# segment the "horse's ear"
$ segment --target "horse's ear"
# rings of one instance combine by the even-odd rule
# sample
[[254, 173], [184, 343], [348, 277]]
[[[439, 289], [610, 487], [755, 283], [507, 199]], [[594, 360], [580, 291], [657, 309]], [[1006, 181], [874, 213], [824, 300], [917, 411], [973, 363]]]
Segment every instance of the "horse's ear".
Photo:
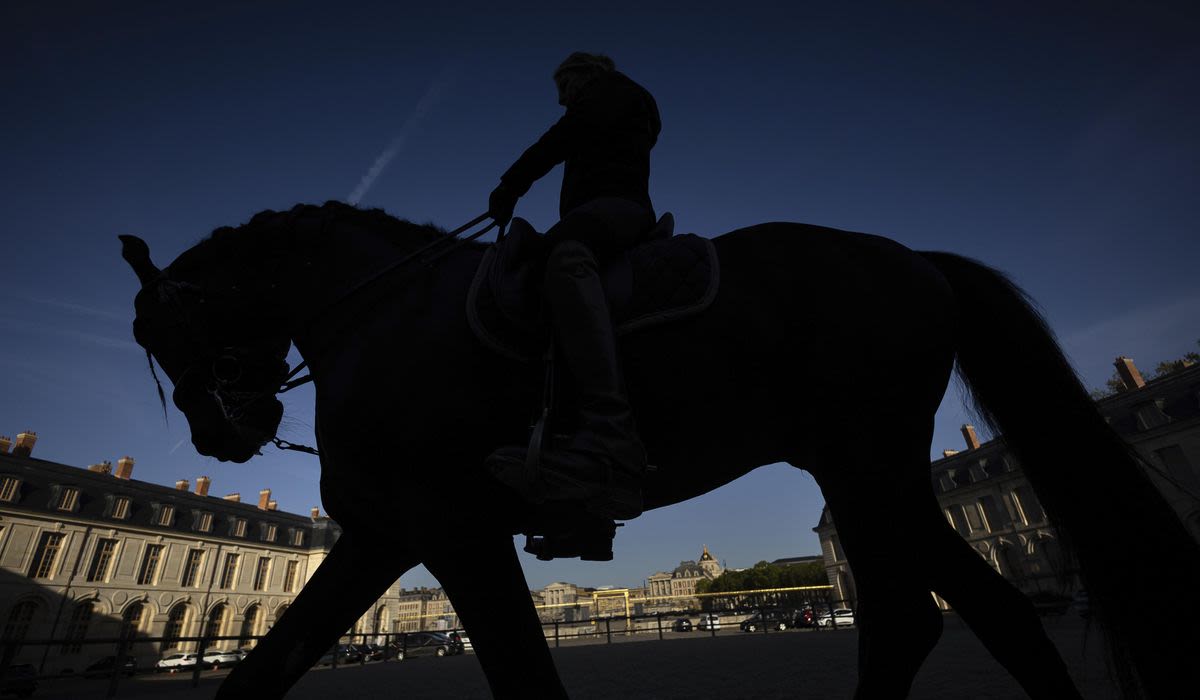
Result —
[[130, 235], [118, 235], [122, 243], [122, 256], [131, 266], [143, 286], [156, 279], [161, 275], [161, 271], [152, 263], [148, 245], [140, 238]]

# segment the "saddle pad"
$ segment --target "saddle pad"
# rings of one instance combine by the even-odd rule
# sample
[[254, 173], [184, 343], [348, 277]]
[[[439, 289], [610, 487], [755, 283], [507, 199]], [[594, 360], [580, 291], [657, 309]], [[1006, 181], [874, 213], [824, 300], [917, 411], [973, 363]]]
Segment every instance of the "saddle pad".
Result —
[[[712, 242], [693, 233], [645, 242], [604, 266], [601, 275], [618, 336], [701, 313], [710, 306], [719, 288], [719, 262]], [[538, 318], [541, 277], [519, 269], [499, 276], [496, 267], [504, 257], [494, 244], [487, 249], [472, 281], [467, 300], [467, 317], [472, 330], [484, 345], [507, 358], [528, 362], [539, 361], [549, 344], [549, 329]], [[514, 311], [514, 304], [502, 304], [496, 285], [505, 285], [504, 298], [520, 298], [522, 310]]]

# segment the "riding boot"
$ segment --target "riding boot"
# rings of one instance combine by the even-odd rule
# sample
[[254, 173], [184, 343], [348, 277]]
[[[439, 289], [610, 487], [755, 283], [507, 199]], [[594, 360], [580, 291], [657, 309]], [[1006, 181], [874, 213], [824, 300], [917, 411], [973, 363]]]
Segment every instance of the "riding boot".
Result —
[[646, 467], [646, 452], [636, 432], [618, 361], [615, 332], [594, 256], [586, 246], [571, 240], [557, 243], [547, 263], [544, 292], [557, 345], [578, 394], [580, 428], [563, 444], [546, 444], [540, 456], [540, 469], [531, 473], [526, 467], [528, 454], [526, 448], [502, 448], [487, 459], [493, 474], [532, 501], [557, 500], [583, 500], [591, 512], [615, 519], [630, 519], [643, 512], [641, 481]]

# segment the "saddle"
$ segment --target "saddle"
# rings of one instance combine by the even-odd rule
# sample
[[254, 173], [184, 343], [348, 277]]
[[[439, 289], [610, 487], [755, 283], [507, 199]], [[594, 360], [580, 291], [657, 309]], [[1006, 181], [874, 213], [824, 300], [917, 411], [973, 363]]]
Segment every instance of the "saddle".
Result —
[[[710, 306], [719, 287], [719, 264], [712, 241], [693, 234], [673, 235], [673, 217], [667, 212], [652, 229], [643, 234], [638, 245], [601, 265], [601, 278], [618, 337], [697, 314]], [[524, 219], [513, 218], [507, 237], [487, 250], [472, 281], [467, 300], [467, 319], [474, 333], [485, 346], [507, 358], [529, 363], [540, 361], [550, 343], [551, 332], [542, 315], [541, 292], [544, 261], [549, 251], [544, 238]]]
[[[712, 242], [693, 234], [673, 236], [673, 218], [668, 212], [630, 249], [601, 265], [600, 274], [617, 337], [701, 313], [711, 305], [719, 286], [719, 263]], [[505, 357], [526, 363], [540, 362], [552, 346], [551, 331], [542, 313], [541, 289], [548, 244], [525, 219], [513, 218], [508, 236], [487, 250], [469, 289], [466, 311], [471, 329], [485, 346]], [[526, 534], [525, 550], [542, 560], [569, 557], [598, 561], [612, 560], [612, 543], [618, 524], [565, 502], [546, 502], [529, 514], [519, 531]], [[542, 421], [534, 429], [535, 436], [546, 426], [552, 389], [548, 388]], [[553, 387], [553, 372], [547, 362], [547, 387]], [[541, 437], [534, 437], [530, 442], [540, 444]]]

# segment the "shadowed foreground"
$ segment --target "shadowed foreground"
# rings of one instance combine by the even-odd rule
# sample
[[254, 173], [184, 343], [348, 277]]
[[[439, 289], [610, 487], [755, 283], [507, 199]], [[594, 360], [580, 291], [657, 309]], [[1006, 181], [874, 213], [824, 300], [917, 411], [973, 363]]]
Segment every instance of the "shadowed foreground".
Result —
[[[730, 630], [712, 638], [703, 633], [669, 633], [661, 643], [651, 637], [615, 644], [582, 644], [552, 651], [572, 700], [620, 700], [674, 698], [851, 698], [855, 688], [857, 631], [845, 630], [834, 632], [795, 631], [766, 634], [748, 634]], [[291, 700], [327, 700], [353, 692], [358, 698], [404, 698], [410, 700], [489, 698], [486, 680], [473, 654], [442, 659], [426, 658], [335, 669], [322, 668], [307, 673], [287, 696]], [[983, 700], [1020, 700], [1027, 697], [1012, 679], [990, 656], [956, 616], [947, 616], [945, 635], [918, 675], [910, 696], [916, 700], [967, 697]], [[1117, 696], [1101, 661], [1101, 646], [1094, 629], [1086, 640], [1083, 620], [1071, 614], [1045, 619], [1047, 632], [1058, 647], [1082, 693], [1088, 700], [1109, 700]], [[124, 683], [119, 698], [161, 698], [165, 700], [206, 700], [213, 697], [226, 672], [208, 673], [195, 690], [184, 677], [156, 676]], [[37, 697], [54, 700], [103, 698], [103, 684], [73, 684], [69, 687], [44, 684]]]

